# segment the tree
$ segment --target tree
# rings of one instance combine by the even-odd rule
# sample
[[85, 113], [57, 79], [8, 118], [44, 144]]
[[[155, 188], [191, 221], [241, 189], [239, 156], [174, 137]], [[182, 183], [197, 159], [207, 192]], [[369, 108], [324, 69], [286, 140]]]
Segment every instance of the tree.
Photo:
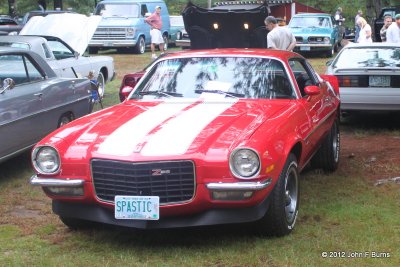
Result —
[[16, 13], [16, 5], [15, 0], [8, 0], [9, 12], [8, 12], [10, 16], [14, 18], [14, 16], [15, 18], [17, 14]]

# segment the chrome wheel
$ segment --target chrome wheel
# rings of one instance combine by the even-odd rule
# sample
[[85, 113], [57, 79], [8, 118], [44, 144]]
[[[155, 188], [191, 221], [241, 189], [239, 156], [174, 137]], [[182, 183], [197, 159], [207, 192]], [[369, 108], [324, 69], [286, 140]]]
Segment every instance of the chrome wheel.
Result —
[[103, 73], [100, 71], [97, 78], [98, 88], [98, 93], [101, 99], [102, 98], [103, 98], [105, 90], [105, 79]]
[[298, 175], [295, 166], [291, 167], [289, 167], [285, 180], [285, 213], [288, 224], [292, 224], [295, 219], [297, 214], [298, 194]]

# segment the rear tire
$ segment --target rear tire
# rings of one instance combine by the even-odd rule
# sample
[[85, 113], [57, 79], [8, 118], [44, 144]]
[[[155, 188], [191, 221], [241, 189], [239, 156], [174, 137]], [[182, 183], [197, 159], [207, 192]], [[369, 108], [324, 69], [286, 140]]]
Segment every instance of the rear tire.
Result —
[[340, 154], [340, 134], [339, 123], [337, 119], [332, 126], [326, 138], [323, 142], [317, 153], [314, 156], [312, 160], [312, 165], [317, 168], [322, 168], [326, 172], [331, 172], [335, 171], [338, 167]]
[[295, 225], [298, 213], [299, 201], [299, 176], [297, 160], [294, 154], [290, 154], [279, 177], [279, 179], [270, 195], [270, 206], [263, 218], [262, 217], [258, 223], [258, 232], [261, 234], [271, 236], [281, 236], [288, 235], [293, 229]]

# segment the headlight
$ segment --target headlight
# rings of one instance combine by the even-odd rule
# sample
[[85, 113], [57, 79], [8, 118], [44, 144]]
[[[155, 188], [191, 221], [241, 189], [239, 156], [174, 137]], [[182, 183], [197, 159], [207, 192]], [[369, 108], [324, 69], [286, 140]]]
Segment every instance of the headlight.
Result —
[[134, 36], [135, 34], [135, 29], [133, 28], [127, 28], [127, 36]]
[[259, 174], [260, 168], [260, 160], [257, 152], [251, 149], [242, 148], [234, 150], [231, 154], [229, 163], [230, 165], [230, 169], [234, 176], [241, 179], [249, 179], [253, 178]]
[[324, 37], [324, 43], [330, 43], [330, 38], [328, 37]]
[[35, 148], [32, 154], [32, 157], [33, 165], [35, 169], [38, 173], [45, 174], [54, 174], [58, 172], [60, 168], [60, 158], [58, 153], [55, 148], [48, 146], [42, 146], [44, 147], [39, 147]]

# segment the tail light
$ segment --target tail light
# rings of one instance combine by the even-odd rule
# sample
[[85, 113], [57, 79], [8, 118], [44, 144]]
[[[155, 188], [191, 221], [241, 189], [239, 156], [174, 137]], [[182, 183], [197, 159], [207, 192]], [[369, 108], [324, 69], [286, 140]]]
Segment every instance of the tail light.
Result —
[[144, 71], [140, 72], [134, 73], [133, 74], [129, 74], [125, 75], [122, 81], [119, 92], [120, 101], [122, 102], [123, 101], [127, 98], [130, 93], [134, 88], [143, 75], [144, 73]]
[[359, 76], [351, 75], [348, 75], [344, 76], [337, 76], [339, 83], [339, 87], [368, 87], [368, 76]]

